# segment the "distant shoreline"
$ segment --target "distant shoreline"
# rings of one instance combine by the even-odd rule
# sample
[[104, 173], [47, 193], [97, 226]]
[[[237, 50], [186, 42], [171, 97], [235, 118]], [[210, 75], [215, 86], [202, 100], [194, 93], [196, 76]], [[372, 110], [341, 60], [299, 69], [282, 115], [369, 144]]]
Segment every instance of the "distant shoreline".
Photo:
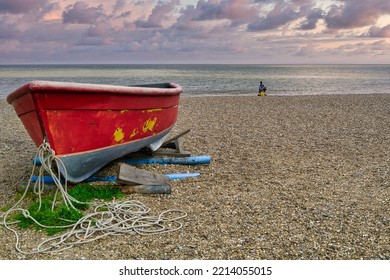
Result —
[[291, 64], [287, 65], [279, 64], [264, 65], [252, 64], [61, 64], [32, 64], [27, 66], [19, 65], [14, 66], [0, 65], [0, 98], [4, 98], [8, 94], [17, 88], [32, 80], [46, 80], [64, 82], [71, 82], [118, 85], [123, 86], [168, 82], [175, 82], [184, 88], [183, 96], [206, 95], [210, 96], [229, 95], [236, 95], [249, 96], [257, 93], [260, 79], [267, 86], [269, 95], [276, 95], [280, 96], [341, 94], [375, 94], [390, 93], [390, 82], [388, 75], [390, 68], [390, 64]]

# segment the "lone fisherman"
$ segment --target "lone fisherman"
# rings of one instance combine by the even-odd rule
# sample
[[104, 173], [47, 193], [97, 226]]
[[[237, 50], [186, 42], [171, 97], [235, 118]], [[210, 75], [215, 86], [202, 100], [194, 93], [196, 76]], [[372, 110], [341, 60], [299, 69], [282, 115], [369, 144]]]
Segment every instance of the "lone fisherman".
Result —
[[264, 86], [261, 80], [259, 86], [259, 91], [258, 96], [266, 96], [266, 91], [267, 89], [265, 85]]

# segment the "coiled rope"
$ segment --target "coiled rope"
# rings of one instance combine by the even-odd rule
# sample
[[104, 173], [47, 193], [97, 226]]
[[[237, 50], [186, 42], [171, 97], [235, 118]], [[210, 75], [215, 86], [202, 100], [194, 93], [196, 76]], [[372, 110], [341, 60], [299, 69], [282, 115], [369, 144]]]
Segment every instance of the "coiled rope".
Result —
[[[20, 207], [29, 189], [32, 182], [32, 177], [36, 172], [37, 165], [34, 163], [29, 182], [22, 196], [16, 204], [7, 211], [0, 215], [1, 220], [0, 224], [15, 234], [16, 240], [15, 249], [19, 252], [25, 254], [48, 253], [59, 252], [70, 248], [76, 245], [87, 243], [112, 235], [127, 234], [150, 235], [176, 231], [183, 227], [180, 220], [187, 216], [186, 212], [174, 209], [161, 212], [158, 216], [149, 216], [150, 209], [140, 202], [136, 200], [122, 201], [114, 201], [106, 203], [97, 204], [94, 202], [88, 204], [94, 207], [93, 212], [83, 217], [77, 221], [69, 221], [73, 224], [66, 226], [50, 226], [42, 225], [31, 216], [29, 211]], [[19, 222], [8, 222], [9, 215], [15, 212], [21, 212], [24, 217], [32, 219], [36, 224], [44, 228], [69, 228], [70, 230], [64, 234], [49, 238], [41, 243], [31, 251], [25, 251], [20, 248], [20, 238], [18, 232], [10, 226]], [[78, 201], [67, 193], [67, 183], [62, 184], [60, 178], [59, 165], [66, 173], [66, 169], [62, 162], [56, 155], [45, 140], [38, 148], [36, 156], [43, 159], [38, 171], [40, 179], [45, 172], [53, 177], [56, 188], [52, 206], [53, 211], [59, 193], [66, 207], [76, 209], [71, 202], [83, 204], [86, 203]], [[40, 210], [41, 204], [42, 194], [44, 190], [44, 181], [37, 179], [33, 187], [33, 191], [38, 197]], [[55, 169], [53, 165], [54, 161], [57, 166], [57, 172], [52, 171]]]

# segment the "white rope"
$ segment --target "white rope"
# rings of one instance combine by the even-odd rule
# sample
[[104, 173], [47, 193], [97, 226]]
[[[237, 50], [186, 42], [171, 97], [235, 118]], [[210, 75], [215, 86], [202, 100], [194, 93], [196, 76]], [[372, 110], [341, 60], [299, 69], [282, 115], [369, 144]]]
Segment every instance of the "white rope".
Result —
[[[67, 226], [50, 226], [42, 225], [31, 216], [28, 210], [22, 208], [20, 205], [24, 199], [31, 184], [33, 175], [36, 171], [36, 163], [34, 163], [33, 169], [27, 186], [20, 200], [12, 207], [0, 216], [2, 220], [0, 224], [15, 234], [16, 240], [15, 249], [19, 252], [24, 254], [47, 253], [59, 252], [80, 244], [88, 243], [110, 235], [129, 234], [150, 235], [179, 230], [182, 226], [180, 220], [187, 216], [186, 212], [179, 210], [170, 210], [164, 211], [157, 216], [149, 216], [150, 209], [140, 202], [135, 200], [119, 202], [114, 201], [107, 203], [100, 204], [90, 203], [88, 204], [95, 206], [93, 212], [85, 216], [79, 220]], [[52, 206], [53, 211], [58, 194], [60, 194], [66, 207], [76, 209], [71, 202], [84, 204], [71, 197], [67, 192], [67, 182], [63, 186], [60, 178], [59, 165], [62, 165], [62, 169], [67, 171], [61, 160], [56, 156], [48, 143], [45, 142], [38, 148], [36, 157], [41, 158], [41, 166], [39, 169], [39, 176], [32, 189], [39, 199], [39, 210], [41, 206], [41, 196], [44, 189], [44, 182], [40, 180], [45, 171], [53, 177], [56, 186], [56, 190]], [[70, 228], [69, 232], [48, 239], [39, 244], [36, 248], [31, 251], [25, 251], [20, 248], [20, 238], [18, 232], [10, 226], [19, 222], [8, 222], [7, 219], [13, 212], [21, 212], [24, 217], [32, 219], [36, 224], [44, 228]], [[53, 171], [52, 162], [57, 162], [57, 175]]]
[[[55, 198], [53, 201], [52, 209], [54, 209], [58, 192], [61, 194], [64, 203], [68, 208], [70, 207], [77, 211], [77, 209], [73, 206], [72, 202], [83, 203], [76, 200], [67, 193], [67, 182], [65, 179], [65, 183], [66, 184], [62, 185], [59, 168], [60, 170], [60, 165], [64, 171], [64, 177], [67, 178], [66, 169], [63, 163], [60, 158], [56, 157], [54, 151], [50, 147], [48, 142], [44, 141], [42, 145], [38, 149], [38, 156], [41, 160], [41, 166], [39, 172], [39, 178], [44, 178], [42, 176], [44, 171], [48, 172], [53, 179], [56, 186]], [[38, 193], [41, 194], [44, 188], [44, 184], [39, 180], [37, 180], [38, 184], [38, 188], [34, 187], [34, 193]], [[57, 173], [53, 173], [53, 163], [57, 164]]]

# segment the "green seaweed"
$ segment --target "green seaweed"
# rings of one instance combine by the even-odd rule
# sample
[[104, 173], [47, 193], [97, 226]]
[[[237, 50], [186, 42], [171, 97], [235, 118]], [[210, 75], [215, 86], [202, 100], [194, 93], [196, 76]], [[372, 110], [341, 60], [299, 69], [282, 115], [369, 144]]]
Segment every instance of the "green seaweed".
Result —
[[21, 213], [14, 218], [19, 221], [19, 227], [24, 229], [34, 227], [38, 230], [44, 230], [49, 236], [62, 231], [67, 228], [62, 228], [62, 226], [70, 226], [76, 222], [84, 216], [82, 210], [88, 210], [89, 204], [83, 202], [88, 202], [96, 199], [105, 200], [105, 201], [123, 197], [124, 195], [119, 188], [110, 185], [102, 186], [94, 186], [87, 184], [79, 184], [67, 191], [69, 192], [67, 193], [81, 203], [72, 202], [73, 206], [78, 209], [76, 210], [69, 206], [65, 205], [61, 199], [57, 197], [54, 209], [52, 209], [54, 196], [52, 193], [44, 195], [41, 200], [41, 204], [36, 201], [31, 202], [27, 209], [32, 217], [39, 223], [48, 227], [43, 227], [33, 221], [30, 217], [26, 217]]
[[107, 200], [111, 200], [114, 198], [120, 198], [124, 196], [123, 192], [117, 187], [111, 185], [101, 186], [93, 186], [89, 184], [78, 184], [73, 188], [68, 191], [68, 194], [75, 198], [77, 200], [81, 202], [86, 202], [91, 201], [95, 199], [99, 199], [107, 201]]

